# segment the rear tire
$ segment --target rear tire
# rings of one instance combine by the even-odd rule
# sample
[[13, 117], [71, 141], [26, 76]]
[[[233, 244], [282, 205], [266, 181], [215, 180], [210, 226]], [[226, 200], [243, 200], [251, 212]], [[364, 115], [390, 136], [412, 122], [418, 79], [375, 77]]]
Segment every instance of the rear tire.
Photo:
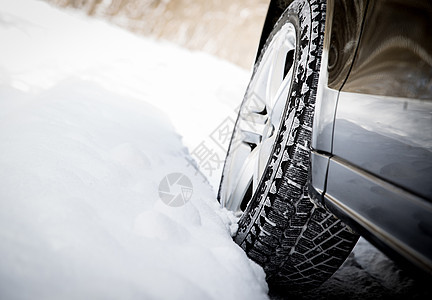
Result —
[[[218, 197], [222, 204], [226, 206], [237, 199], [229, 199], [240, 193], [229, 192], [231, 187], [237, 178], [230, 178], [233, 166], [238, 165], [236, 161], [235, 147], [241, 137], [242, 113], [255, 89], [268, 81], [259, 82], [268, 59], [265, 52], [272, 50], [272, 41], [278, 39], [278, 35], [287, 24], [295, 29], [297, 42], [294, 56], [291, 63], [293, 70], [291, 83], [282, 117], [272, 149], [265, 168], [260, 177], [254, 181], [259, 182], [253, 190], [250, 186], [243, 194], [244, 198], [240, 207], [243, 211], [239, 223], [239, 229], [234, 239], [244, 249], [248, 256], [264, 268], [267, 281], [271, 290], [284, 292], [316, 287], [329, 278], [340, 266], [349, 254], [359, 237], [351, 232], [348, 228], [329, 212], [313, 204], [307, 193], [307, 183], [310, 165], [310, 147], [315, 100], [316, 96], [324, 35], [325, 15], [325, 1], [313, 0], [296, 0], [288, 7], [275, 26], [262, 50], [255, 66], [253, 75], [241, 107], [224, 168]], [[269, 113], [267, 108], [260, 114]], [[239, 172], [233, 174], [244, 174]]]

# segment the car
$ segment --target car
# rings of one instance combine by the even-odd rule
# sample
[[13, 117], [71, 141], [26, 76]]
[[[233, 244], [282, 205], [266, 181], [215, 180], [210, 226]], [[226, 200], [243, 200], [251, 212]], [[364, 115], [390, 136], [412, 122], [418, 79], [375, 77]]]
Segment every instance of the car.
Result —
[[266, 18], [251, 79], [240, 107], [223, 170], [218, 196], [221, 205], [239, 215], [238, 231], [234, 239], [252, 259], [263, 267], [271, 291], [296, 291], [317, 287], [330, 277], [346, 259], [361, 235], [398, 263], [420, 277], [431, 280], [432, 268], [432, 1], [375, 0], [297, 0], [291, 1], [271, 0]]

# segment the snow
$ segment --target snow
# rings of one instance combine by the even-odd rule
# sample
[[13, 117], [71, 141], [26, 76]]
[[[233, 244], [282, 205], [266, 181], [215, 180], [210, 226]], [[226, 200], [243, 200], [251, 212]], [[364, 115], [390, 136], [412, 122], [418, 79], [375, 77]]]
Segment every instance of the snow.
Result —
[[[0, 0], [0, 176], [0, 299], [267, 299], [267, 287], [263, 270], [249, 259], [231, 239], [237, 228], [236, 217], [220, 207], [215, 198], [227, 143], [225, 132], [234, 122], [238, 105], [247, 84], [249, 73], [228, 63], [203, 53], [187, 51], [172, 44], [136, 36], [100, 21], [86, 18], [79, 14], [57, 10], [40, 1], [28, 0]], [[361, 238], [353, 252], [340, 270], [318, 290], [303, 295], [305, 299], [349, 298], [354, 299], [373, 299], [405, 295], [422, 297], [414, 282], [390, 260]], [[161, 199], [160, 184], [166, 176], [174, 173], [185, 175], [192, 183], [192, 197], [184, 197], [186, 204], [179, 207], [167, 206]], [[174, 184], [180, 194], [185, 191]]]
[[[219, 207], [215, 197], [215, 189], [206, 180], [205, 168], [200, 173], [195, 169], [193, 159], [185, 145], [191, 149], [206, 139], [225, 116], [235, 112], [231, 99], [239, 99], [247, 81], [247, 74], [243, 70], [205, 54], [188, 52], [170, 44], [139, 38], [102, 22], [59, 11], [41, 2], [28, 0], [12, 1], [1, 0], [0, 5], [0, 33], [2, 44], [0, 51], [0, 244], [0, 299], [267, 299], [267, 287], [263, 270], [247, 258], [243, 251], [232, 241], [231, 235], [235, 230], [235, 217]], [[166, 175], [177, 172], [186, 175], [193, 184], [192, 196], [182, 207], [170, 207], [160, 200], [158, 189], [161, 181]]]
[[[2, 11], [0, 22], [2, 26], [2, 40], [8, 41], [7, 47], [2, 47], [0, 51], [0, 77], [7, 86], [33, 94], [49, 89], [62, 81], [72, 77], [88, 82], [96, 83], [108, 91], [146, 101], [160, 109], [167, 115], [177, 131], [183, 135], [183, 143], [192, 151], [203, 142], [209, 139], [209, 135], [229, 116], [235, 120], [235, 109], [245, 90], [249, 76], [243, 69], [204, 53], [187, 51], [172, 44], [137, 37], [130, 33], [102, 22], [84, 18], [80, 15], [57, 11], [43, 3], [36, 1], [21, 0], [17, 1], [0, 0]], [[218, 186], [222, 167], [218, 166], [217, 170], [204, 172], [214, 187]], [[220, 160], [224, 159], [224, 149], [213, 143], [206, 143], [217, 155]]]

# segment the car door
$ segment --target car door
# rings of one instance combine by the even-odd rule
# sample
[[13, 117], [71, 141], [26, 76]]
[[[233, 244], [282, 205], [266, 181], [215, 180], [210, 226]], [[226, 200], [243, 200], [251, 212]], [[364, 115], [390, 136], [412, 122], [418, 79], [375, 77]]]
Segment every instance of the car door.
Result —
[[347, 212], [355, 222], [362, 233], [395, 252], [431, 272], [432, 266], [432, 82], [432, 4], [426, 1], [414, 1], [383, 0], [369, 2], [360, 41], [351, 70], [338, 96], [333, 134], [332, 157], [329, 162], [326, 189], [326, 198], [336, 210]]

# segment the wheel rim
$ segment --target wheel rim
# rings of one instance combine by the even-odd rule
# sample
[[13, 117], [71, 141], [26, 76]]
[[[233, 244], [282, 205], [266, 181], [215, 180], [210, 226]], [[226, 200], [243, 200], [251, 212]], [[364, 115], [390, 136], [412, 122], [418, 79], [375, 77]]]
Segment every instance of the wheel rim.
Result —
[[248, 88], [245, 98], [240, 109], [239, 115], [233, 135], [230, 148], [230, 154], [225, 165], [223, 183], [220, 196], [221, 205], [233, 211], [243, 211], [258, 187], [273, 149], [284, 113], [295, 67], [295, 61], [297, 44], [296, 31], [293, 24], [287, 23], [276, 34], [266, 50]]

